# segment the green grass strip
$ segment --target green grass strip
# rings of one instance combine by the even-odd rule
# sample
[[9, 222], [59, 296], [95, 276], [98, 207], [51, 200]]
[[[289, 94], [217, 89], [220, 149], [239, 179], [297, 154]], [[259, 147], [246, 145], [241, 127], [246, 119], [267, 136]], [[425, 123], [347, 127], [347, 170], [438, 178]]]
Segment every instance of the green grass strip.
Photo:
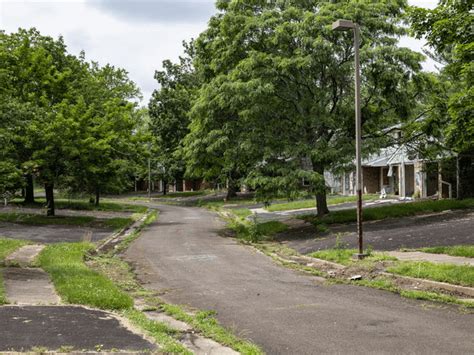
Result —
[[[295, 201], [284, 203], [273, 204], [265, 208], [267, 210], [270, 212], [293, 210], [309, 208], [316, 208], [316, 202], [314, 198], [305, 200]], [[353, 202], [357, 202], [357, 196], [335, 196], [327, 198], [327, 205], [334, 205], [344, 203]], [[364, 201], [371, 201], [379, 199], [379, 195], [364, 195], [363, 198]]]
[[[100, 211], [121, 212], [144, 213], [147, 211], [147, 207], [138, 205], [126, 204], [119, 203], [107, 201], [100, 202], [99, 206], [95, 206], [95, 204], [91, 203], [87, 200], [79, 199], [55, 199], [55, 207], [58, 209], [85, 210], [92, 211]], [[46, 204], [46, 200], [43, 198], [37, 198], [34, 204], [25, 204], [21, 199], [16, 199], [10, 202], [10, 203], [14, 205], [32, 208], [44, 208]]]
[[452, 256], [474, 258], [474, 245], [460, 245], [458, 246], [441, 246], [424, 248], [418, 250], [428, 253], [441, 254], [446, 254]]
[[99, 219], [89, 216], [53, 216], [49, 217], [44, 215], [17, 213], [13, 212], [11, 213], [0, 213], [0, 222], [5, 222], [29, 225], [62, 225], [86, 227], [107, 228], [118, 230], [130, 225], [135, 221], [131, 218], [123, 218], [119, 217], [107, 219]]
[[[349, 265], [355, 262], [360, 264], [361, 261], [357, 261], [353, 259], [353, 255], [358, 253], [358, 249], [328, 249], [311, 253], [309, 256], [320, 259], [325, 260], [344, 265]], [[377, 262], [382, 261], [394, 261], [398, 259], [387, 255], [383, 253], [374, 253], [370, 252], [368, 257], [366, 257], [363, 261], [365, 263]]]
[[[453, 200], [423, 201], [397, 204], [368, 208], [363, 209], [363, 217], [364, 221], [380, 220], [388, 218], [395, 218], [413, 216], [419, 214], [434, 213], [449, 210], [470, 209], [474, 209], [474, 199], [467, 199], [465, 200]], [[335, 211], [321, 218], [314, 215], [308, 215], [299, 217], [315, 225], [322, 224], [330, 224], [355, 222], [357, 219], [355, 209]]]
[[128, 319], [136, 326], [141, 328], [147, 332], [149, 336], [153, 337], [156, 342], [160, 345], [160, 350], [166, 354], [184, 354], [188, 355], [192, 353], [172, 337], [177, 334], [177, 332], [163, 323], [153, 321], [147, 318], [143, 313], [132, 309], [123, 311], [123, 315]]
[[194, 316], [192, 316], [183, 311], [183, 309], [176, 305], [164, 304], [160, 306], [166, 313], [177, 319], [189, 324], [194, 328], [200, 331], [205, 336], [211, 338], [224, 345], [231, 347], [242, 354], [249, 355], [254, 355], [263, 354], [263, 351], [256, 345], [244, 340], [238, 338], [226, 329], [219, 325], [218, 321], [213, 317], [214, 313], [212, 312], [200, 311]]
[[123, 292], [111, 281], [102, 275], [89, 269], [84, 262], [85, 255], [94, 248], [93, 244], [87, 243], [61, 243], [47, 246], [41, 253], [39, 257], [39, 263], [42, 268], [50, 274], [56, 289], [59, 294], [65, 302], [73, 304], [79, 304], [97, 307], [103, 309], [118, 310], [131, 308], [133, 305], [133, 301], [127, 294]]
[[398, 262], [396, 265], [387, 269], [387, 271], [396, 274], [418, 278], [426, 279], [464, 286], [473, 287], [474, 285], [474, 267], [466, 265], [440, 264], [436, 264], [428, 262], [406, 262]]
[[0, 263], [3, 263], [5, 259], [7, 256], [21, 247], [25, 245], [30, 244], [30, 242], [22, 240], [11, 239], [7, 238], [0, 238]]

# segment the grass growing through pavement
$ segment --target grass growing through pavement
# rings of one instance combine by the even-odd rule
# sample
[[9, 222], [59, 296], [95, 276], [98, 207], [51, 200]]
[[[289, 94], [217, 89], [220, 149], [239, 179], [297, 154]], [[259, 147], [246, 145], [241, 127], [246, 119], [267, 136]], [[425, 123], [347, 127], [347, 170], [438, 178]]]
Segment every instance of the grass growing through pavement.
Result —
[[[24, 245], [28, 244], [27, 241], [11, 239], [4, 238], [0, 238], [0, 264], [4, 262], [5, 258], [10, 254]], [[3, 279], [3, 275], [0, 266], [0, 305], [6, 303], [7, 301], [5, 296], [5, 292]]]
[[3, 263], [5, 258], [10, 254], [21, 247], [25, 245], [29, 244], [29, 242], [23, 240], [19, 240], [6, 238], [0, 238], [0, 263]]
[[204, 336], [212, 338], [220, 343], [231, 347], [241, 353], [251, 355], [263, 354], [262, 350], [257, 346], [244, 340], [238, 338], [224, 328], [220, 326], [218, 322], [214, 317], [214, 313], [212, 312], [201, 311], [194, 315], [187, 314], [180, 306], [175, 305], [163, 304], [161, 307], [165, 312], [175, 318], [191, 325], [196, 329], [202, 332]]
[[142, 312], [130, 309], [123, 312], [124, 316], [128, 318], [133, 324], [143, 329], [160, 344], [161, 350], [164, 354], [183, 354], [190, 355], [194, 354], [172, 337], [178, 333], [163, 323], [153, 321], [147, 318]]
[[[325, 260], [344, 265], [349, 265], [360, 261], [356, 261], [353, 259], [353, 255], [358, 253], [358, 249], [330, 249], [314, 252], [308, 255], [315, 258], [316, 258]], [[383, 253], [379, 253], [369, 252], [369, 256], [363, 260], [366, 262], [391, 261], [396, 261], [397, 259], [393, 257], [387, 255]]]
[[123, 292], [111, 281], [102, 275], [89, 269], [84, 262], [85, 255], [93, 249], [95, 245], [88, 243], [60, 243], [56, 244], [48, 245], [41, 253], [39, 257], [39, 263], [42, 268], [50, 274], [56, 289], [62, 299], [68, 303], [87, 305], [104, 309], [113, 309], [118, 310], [131, 308], [133, 305], [133, 301], [127, 294]]
[[474, 245], [460, 245], [458, 246], [441, 246], [425, 248], [419, 249], [420, 251], [428, 253], [441, 254], [446, 254], [452, 256], [474, 258]]
[[[58, 209], [85, 210], [94, 211], [128, 212], [139, 213], [144, 213], [147, 211], [147, 207], [145, 206], [126, 204], [104, 201], [99, 204], [99, 206], [95, 206], [95, 205], [86, 200], [74, 199], [55, 199], [55, 207]], [[43, 208], [46, 204], [46, 199], [37, 198], [35, 204], [24, 204], [22, 200], [16, 199], [9, 203], [14, 205], [33, 208]]]
[[[316, 208], [316, 202], [314, 198], [305, 200], [295, 201], [284, 203], [273, 204], [265, 208], [267, 210], [270, 212], [274, 212], [281, 211], [302, 209], [309, 208]], [[344, 203], [357, 201], [357, 196], [331, 196], [327, 198], [327, 205], [334, 205]], [[364, 195], [363, 198], [364, 201], [371, 201], [379, 199], [379, 195]]]
[[126, 218], [118, 217], [107, 219], [99, 219], [89, 216], [57, 216], [49, 217], [44, 215], [19, 213], [13, 212], [9, 212], [7, 213], [0, 213], [0, 222], [6, 222], [30, 225], [63, 225], [87, 227], [106, 228], [117, 230], [121, 229], [133, 223], [134, 222], [133, 218]]
[[[474, 208], [474, 199], [468, 199], [464, 200], [450, 200], [428, 201], [423, 201], [407, 203], [403, 203], [386, 206], [367, 208], [363, 209], [363, 221], [380, 220], [387, 218], [395, 218], [413, 216], [418, 214], [422, 214], [440, 212], [447, 210], [466, 209]], [[308, 215], [300, 217], [302, 219], [315, 225], [324, 224], [330, 224], [356, 222], [357, 218], [355, 209], [335, 211], [321, 218], [314, 215]]]
[[400, 262], [395, 265], [387, 269], [387, 271], [396, 274], [418, 278], [422, 278], [437, 281], [458, 285], [473, 287], [474, 285], [474, 267], [466, 265], [438, 264], [427, 262]]

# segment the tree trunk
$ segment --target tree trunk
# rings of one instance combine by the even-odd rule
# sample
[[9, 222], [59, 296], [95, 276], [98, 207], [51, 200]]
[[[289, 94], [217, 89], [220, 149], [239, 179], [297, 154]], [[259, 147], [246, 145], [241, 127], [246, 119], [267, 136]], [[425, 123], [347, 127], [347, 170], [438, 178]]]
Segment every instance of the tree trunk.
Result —
[[95, 190], [95, 206], [99, 206], [100, 198], [100, 188], [97, 186]]
[[324, 176], [324, 167], [321, 166], [313, 163], [313, 170], [321, 175], [323, 182], [323, 188], [320, 192], [319, 190], [316, 194], [316, 198], [317, 214], [320, 218], [321, 217], [329, 213], [329, 210], [327, 205], [326, 192], [326, 186]]
[[163, 195], [166, 195], [167, 193], [167, 181], [165, 180], [163, 180]]
[[55, 212], [54, 195], [54, 184], [50, 183], [46, 183], [45, 186], [46, 199], [47, 205], [46, 204], [47, 210], [47, 216], [55, 216]]
[[232, 198], [237, 196], [238, 187], [233, 179], [229, 179], [228, 182], [226, 198], [225, 199], [226, 201], [231, 199]]
[[26, 177], [25, 197], [24, 200], [25, 204], [31, 204], [35, 202], [34, 193], [34, 187], [33, 178], [32, 174], [27, 174]]

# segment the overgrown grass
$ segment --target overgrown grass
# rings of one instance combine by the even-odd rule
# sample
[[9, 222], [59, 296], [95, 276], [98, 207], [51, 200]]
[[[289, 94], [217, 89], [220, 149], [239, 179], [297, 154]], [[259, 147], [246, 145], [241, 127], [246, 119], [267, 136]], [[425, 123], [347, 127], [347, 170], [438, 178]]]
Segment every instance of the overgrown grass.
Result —
[[49, 217], [44, 215], [10, 212], [8, 213], [0, 213], [0, 222], [7, 222], [19, 224], [34, 225], [63, 225], [100, 228], [108, 228], [118, 230], [130, 225], [134, 222], [133, 218], [126, 218], [118, 217], [107, 219], [99, 219], [89, 216], [57, 216]]
[[240, 208], [236, 209], [233, 209], [230, 211], [238, 217], [241, 218], [247, 218], [247, 217], [252, 215], [252, 213], [250, 209], [244, 208]]
[[452, 284], [473, 287], [474, 285], [474, 267], [466, 265], [440, 264], [436, 264], [428, 262], [410, 262], [406, 261], [404, 262], [400, 262], [393, 266], [388, 268], [387, 271], [396, 274], [418, 278], [420, 278], [449, 283]]
[[[358, 249], [331, 249], [323, 250], [311, 253], [309, 256], [316, 258], [325, 260], [344, 265], [349, 265], [355, 262], [360, 262], [353, 259], [353, 255], [358, 253]], [[370, 263], [372, 262], [387, 261], [396, 261], [397, 259], [383, 253], [374, 252], [368, 251], [368, 256], [362, 261]]]
[[258, 242], [264, 240], [271, 239], [273, 235], [287, 230], [289, 226], [279, 221], [270, 221], [262, 223], [258, 223], [256, 220], [252, 221], [249, 221], [245, 219], [236, 217], [237, 218], [228, 218], [228, 228], [235, 232], [237, 238], [240, 239], [252, 242]]
[[6, 257], [13, 252], [23, 246], [29, 244], [29, 242], [28, 241], [12, 239], [8, 238], [0, 238], [0, 263], [3, 263]]
[[388, 291], [399, 294], [403, 297], [412, 299], [446, 303], [460, 305], [466, 308], [474, 308], [474, 302], [469, 300], [465, 300], [459, 299], [453, 296], [435, 292], [415, 290], [404, 290], [395, 285], [392, 281], [385, 278], [378, 278], [370, 280], [362, 280], [351, 282], [354, 284], [378, 289]]
[[177, 341], [174, 337], [177, 333], [174, 329], [172, 329], [163, 323], [153, 321], [149, 319], [141, 312], [131, 309], [123, 311], [123, 315], [131, 321], [134, 325], [139, 327], [146, 331], [161, 347], [161, 351], [166, 354], [193, 354]]
[[446, 254], [452, 256], [474, 258], [474, 245], [461, 245], [457, 246], [441, 246], [418, 249], [421, 251], [428, 253], [442, 254]]
[[201, 311], [193, 315], [186, 313], [180, 306], [167, 304], [164, 304], [160, 306], [166, 313], [181, 321], [188, 323], [194, 328], [198, 330], [205, 336], [213, 339], [224, 345], [231, 347], [241, 353], [251, 355], [263, 354], [263, 351], [256, 345], [244, 340], [240, 339], [219, 325], [218, 321], [214, 317], [214, 312], [205, 311]]
[[[413, 216], [418, 214], [422, 214], [440, 212], [447, 210], [470, 209], [474, 209], [474, 199], [467, 199], [465, 200], [450, 200], [428, 201], [423, 201], [390, 205], [378, 207], [367, 208], [363, 209], [363, 217], [364, 221], [380, 220], [388, 218], [395, 218]], [[309, 222], [315, 225], [322, 224], [331, 224], [355, 222], [357, 219], [355, 209], [335, 211], [321, 218], [314, 215], [301, 216], [300, 218]]]
[[87, 305], [104, 309], [120, 310], [125, 309], [130, 309], [133, 305], [133, 301], [127, 294], [123, 292], [111, 281], [102, 275], [89, 269], [84, 262], [86, 254], [94, 249], [94, 245], [89, 243], [61, 243], [49, 245], [42, 251], [39, 257], [39, 263], [42, 268], [51, 275], [52, 280], [58, 293], [65, 302], [73, 304], [78, 304]]
[[[266, 210], [273, 212], [281, 211], [302, 209], [309, 208], [316, 208], [316, 203], [314, 198], [310, 199], [295, 201], [284, 203], [273, 204], [267, 207], [266, 206]], [[357, 201], [357, 196], [331, 196], [327, 198], [327, 205], [334, 205], [344, 203]], [[363, 198], [364, 201], [371, 201], [379, 199], [379, 195], [364, 195]]]
[[[75, 199], [55, 199], [55, 207], [58, 209], [67, 209], [78, 210], [99, 211], [122, 212], [144, 213], [147, 211], [147, 207], [138, 205], [124, 204], [114, 202], [106, 201], [100, 202], [99, 206], [96, 206], [87, 200]], [[44, 208], [46, 204], [46, 200], [42, 198], [37, 198], [35, 204], [24, 204], [23, 200], [16, 199], [11, 202], [13, 204], [19, 206], [34, 208]]]

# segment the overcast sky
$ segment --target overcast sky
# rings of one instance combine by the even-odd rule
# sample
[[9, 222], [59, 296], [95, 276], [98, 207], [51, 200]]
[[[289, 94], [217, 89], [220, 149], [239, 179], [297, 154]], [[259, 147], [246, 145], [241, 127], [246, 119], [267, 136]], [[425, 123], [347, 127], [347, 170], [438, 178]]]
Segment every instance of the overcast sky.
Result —
[[[101, 64], [109, 63], [126, 69], [132, 78], [140, 87], [144, 97], [143, 104], [147, 104], [152, 92], [157, 86], [153, 78], [154, 71], [161, 68], [161, 62], [165, 59], [176, 60], [182, 52], [182, 41], [197, 37], [206, 27], [209, 17], [214, 14], [214, 0], [4, 0], [0, 0], [0, 28], [9, 32], [15, 31], [20, 27], [25, 28], [36, 27], [42, 34], [56, 37], [62, 34], [71, 53], [78, 54], [81, 50], [85, 51], [87, 59], [97, 61]], [[436, 6], [437, 0], [410, 0], [409, 4], [431, 8]], [[401, 44], [421, 52], [422, 42], [412, 39], [403, 39]], [[434, 63], [430, 62], [424, 64], [426, 70], [434, 70]]]

